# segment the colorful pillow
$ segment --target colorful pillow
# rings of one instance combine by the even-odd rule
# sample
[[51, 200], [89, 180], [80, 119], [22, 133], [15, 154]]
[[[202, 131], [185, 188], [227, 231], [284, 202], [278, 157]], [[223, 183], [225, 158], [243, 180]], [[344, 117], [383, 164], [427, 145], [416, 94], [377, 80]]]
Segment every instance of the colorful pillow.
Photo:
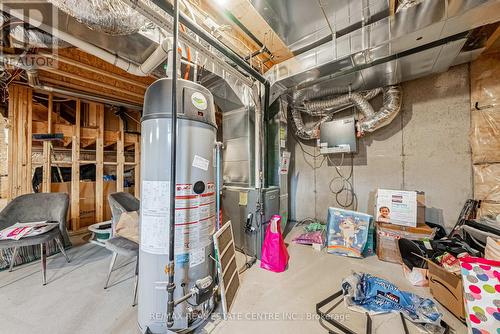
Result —
[[469, 257], [460, 258], [464, 289], [464, 296], [466, 307], [467, 322], [469, 333], [476, 334], [500, 334], [500, 261], [494, 261], [481, 258]]

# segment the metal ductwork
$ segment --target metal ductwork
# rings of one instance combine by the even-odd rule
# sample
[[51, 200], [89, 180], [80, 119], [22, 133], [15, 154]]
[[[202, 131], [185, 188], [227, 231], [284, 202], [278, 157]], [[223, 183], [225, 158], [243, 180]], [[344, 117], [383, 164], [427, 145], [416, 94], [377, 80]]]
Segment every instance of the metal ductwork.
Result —
[[[23, 22], [33, 22], [29, 17], [30, 10], [35, 10], [41, 14], [42, 21], [36, 27], [50, 35], [54, 34], [62, 36], [71, 44], [135, 75], [145, 75], [140, 71], [136, 71], [138, 66], [146, 61], [155, 51], [160, 52], [159, 47], [165, 37], [165, 33], [172, 30], [172, 18], [157, 7], [150, 0], [122, 0], [123, 4], [129, 6], [137, 15], [157, 26], [146, 30], [142, 29], [135, 33], [128, 35], [110, 35], [101, 30], [93, 30], [62, 10], [55, 10], [56, 7], [49, 3], [38, 2], [34, 3], [30, 0], [4, 0], [1, 7]], [[194, 37], [192, 33], [180, 31], [181, 41], [191, 48], [191, 52], [195, 55], [195, 62], [207, 70], [227, 80], [240, 82], [250, 87], [253, 83], [251, 79], [242, 73], [229, 62], [226, 62], [224, 56], [212, 48], [206, 43]], [[158, 67], [153, 74], [164, 75], [163, 69]]]
[[93, 30], [102, 31], [111, 35], [127, 35], [135, 33], [142, 27], [147, 24], [147, 20], [131, 8], [119, 0], [48, 0], [52, 4], [70, 16], [74, 17], [77, 21], [82, 23]]
[[0, 27], [2, 27], [3, 33], [11, 37], [12, 41], [2, 41], [2, 43], [12, 43], [11, 47], [32, 48], [51, 48], [68, 47], [70, 45], [63, 41], [53, 37], [52, 35], [36, 28], [30, 27], [22, 22], [18, 22], [9, 15], [0, 11]]
[[[378, 88], [358, 93], [350, 93], [325, 99], [318, 99], [306, 101], [299, 105], [292, 106], [291, 114], [293, 119], [297, 135], [300, 139], [307, 140], [317, 139], [319, 136], [319, 128], [322, 123], [332, 120], [336, 112], [352, 107], [356, 107], [364, 117], [358, 122], [358, 128], [361, 135], [372, 132], [390, 123], [400, 111], [402, 102], [402, 94], [400, 86], [389, 86], [384, 88]], [[383, 93], [383, 106], [376, 112], [368, 101], [372, 99], [380, 93]], [[320, 119], [308, 126], [303, 122], [302, 113], [306, 114], [313, 117], [320, 117]], [[328, 89], [325, 93], [348, 90], [349, 88]], [[320, 92], [316, 92], [315, 96], [324, 96]]]
[[[364, 114], [368, 116], [372, 116], [374, 112], [367, 100], [373, 99], [377, 95], [382, 92], [381, 88], [375, 89], [358, 93], [356, 92], [341, 96], [334, 97], [326, 99], [310, 100], [303, 102], [304, 112], [312, 116], [324, 114], [326, 110], [336, 109], [354, 106], [361, 110], [364, 110]], [[327, 94], [331, 96], [335, 94]]]
[[[395, 84], [433, 73], [445, 71], [456, 63], [469, 31], [475, 28], [498, 21], [500, 10], [500, 2], [493, 0], [475, 0], [467, 1], [451, 0], [443, 1], [425, 0], [408, 8], [403, 8], [392, 17], [386, 17], [314, 48], [276, 65], [265, 74], [272, 84], [291, 89], [302, 89], [326, 80], [336, 81], [341, 76], [352, 77], [342, 87], [352, 84], [352, 91], [365, 90]], [[406, 60], [413, 56], [413, 61]], [[333, 86], [341, 86], [336, 82]]]

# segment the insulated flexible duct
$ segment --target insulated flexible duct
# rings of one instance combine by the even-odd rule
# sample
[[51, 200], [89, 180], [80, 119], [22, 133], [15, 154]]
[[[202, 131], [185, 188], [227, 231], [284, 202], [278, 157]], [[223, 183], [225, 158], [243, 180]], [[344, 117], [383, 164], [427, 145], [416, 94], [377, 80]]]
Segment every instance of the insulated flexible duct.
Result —
[[366, 100], [370, 100], [379, 94], [384, 90], [381, 88], [374, 89], [358, 93], [351, 93], [350, 99], [348, 94], [346, 95], [334, 97], [328, 99], [318, 100], [306, 100], [303, 104], [306, 113], [312, 115], [316, 114], [320, 114], [324, 115], [324, 109], [335, 109], [342, 108], [355, 105], [361, 108], [369, 108]]
[[51, 3], [67, 14], [73, 17], [78, 21], [84, 24], [92, 30], [102, 31], [111, 35], [128, 35], [136, 32], [142, 27], [146, 25], [147, 20], [130, 7], [119, 0], [47, 0]]
[[334, 113], [329, 114], [325, 115], [318, 121], [309, 126], [305, 126], [300, 110], [296, 108], [292, 108], [291, 114], [293, 119], [296, 131], [296, 135], [301, 139], [306, 140], [310, 140], [319, 138], [319, 128], [322, 123], [329, 121], [333, 119]]
[[[365, 115], [370, 116], [374, 114], [373, 108], [371, 106], [364, 95], [360, 93], [353, 93], [349, 94], [343, 95], [335, 97], [329, 99], [304, 102], [305, 111], [307, 114], [314, 115], [318, 113], [324, 115], [324, 111], [328, 109], [336, 109], [350, 105], [356, 106], [359, 110], [363, 110]], [[378, 94], [371, 93], [369, 97], [372, 98]]]
[[[322, 123], [332, 120], [334, 115], [337, 111], [354, 106], [362, 113], [364, 117], [359, 123], [360, 134], [374, 131], [390, 123], [401, 109], [401, 90], [399, 86], [390, 86], [385, 88], [378, 88], [359, 93], [353, 93], [322, 100], [305, 101], [301, 107], [295, 106], [292, 110], [292, 116], [298, 137], [305, 140], [317, 139], [319, 136], [319, 128]], [[383, 91], [383, 105], [376, 113], [368, 100], [373, 98]], [[302, 112], [314, 117], [322, 117], [319, 121], [314, 122], [312, 125], [306, 126], [302, 117]], [[320, 92], [315, 96], [321, 96]], [[341, 90], [335, 88], [336, 92]]]
[[400, 86], [388, 86], [383, 89], [383, 106], [379, 110], [379, 111], [372, 116], [367, 116], [365, 113], [365, 117], [359, 123], [359, 127], [362, 134], [368, 132], [372, 132], [380, 128], [389, 124], [396, 116], [399, 112], [401, 108], [402, 102], [402, 91]]
[[[63, 41], [53, 37], [53, 36], [38, 29], [29, 26], [18, 20], [13, 18], [4, 12], [0, 12], [0, 27], [2, 27], [2, 36], [9, 36], [16, 42], [27, 48], [50, 48], [69, 47], [70, 45]], [[1, 41], [3, 46], [11, 46], [8, 37]]]

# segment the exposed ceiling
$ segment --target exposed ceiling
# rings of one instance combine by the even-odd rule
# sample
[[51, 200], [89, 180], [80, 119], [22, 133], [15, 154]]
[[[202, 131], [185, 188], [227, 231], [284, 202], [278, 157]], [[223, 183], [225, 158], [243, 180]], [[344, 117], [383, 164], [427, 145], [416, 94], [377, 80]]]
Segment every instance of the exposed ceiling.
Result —
[[387, 0], [311, 0], [307, 1], [301, 0], [251, 0], [252, 4], [272, 28], [287, 45], [292, 52], [302, 48], [326, 37], [332, 35], [332, 31], [335, 33], [341, 32], [347, 28], [360, 23], [363, 21], [367, 24], [375, 19], [389, 16], [389, 4]]
[[[397, 83], [433, 73], [447, 70], [452, 65], [470, 61], [479, 55], [482, 50], [481, 43], [471, 48], [464, 47], [475, 28], [500, 21], [500, 0], [431, 0], [415, 1], [415, 5], [394, 13], [395, 4], [405, 2], [397, 0], [233, 0], [220, 7], [215, 0], [185, 0], [183, 9], [188, 13], [194, 9], [197, 23], [231, 48], [241, 45], [236, 51], [243, 58], [248, 58], [261, 72], [268, 68], [266, 76], [273, 85], [274, 98], [286, 89], [314, 88], [332, 85], [350, 85], [355, 89], [365, 89]], [[4, 0], [2, 4], [9, 4], [25, 10], [34, 6], [42, 13], [44, 26], [40, 28], [50, 33], [53, 27], [136, 64], [140, 64], [152, 54], [168, 31], [172, 19], [157, 7], [152, 26], [129, 35], [115, 36], [96, 30], [92, 30], [64, 12], [55, 10], [51, 4], [21, 0], [12, 1]], [[207, 70], [223, 77], [228, 74], [248, 84], [248, 79], [235, 69], [235, 65], [199, 41], [197, 55], [206, 55], [197, 59]], [[148, 0], [121, 0], [128, 5], [144, 3], [154, 7]], [[191, 44], [197, 39], [191, 35]], [[183, 36], [190, 36], [188, 30]]]
[[474, 29], [500, 20], [500, 1], [494, 0], [449, 0], [445, 1], [427, 0], [412, 7], [399, 11], [395, 15], [386, 17], [339, 36], [334, 36], [324, 43], [307, 49], [295, 57], [275, 65], [266, 75], [269, 80], [275, 84], [274, 95], [280, 94], [279, 88], [301, 88], [310, 87], [314, 89], [326, 85], [351, 85], [354, 90], [371, 88], [394, 84], [434, 73], [445, 71], [451, 66], [471, 60], [479, 55], [482, 46], [478, 45], [476, 50], [461, 50]]

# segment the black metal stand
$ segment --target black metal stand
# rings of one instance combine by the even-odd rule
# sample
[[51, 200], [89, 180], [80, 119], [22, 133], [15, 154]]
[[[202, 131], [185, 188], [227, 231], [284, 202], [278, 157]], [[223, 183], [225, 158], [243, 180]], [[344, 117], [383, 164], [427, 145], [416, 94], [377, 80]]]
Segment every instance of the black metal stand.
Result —
[[[330, 329], [322, 324], [325, 329], [327, 329], [329, 334], [358, 334], [358, 333], [350, 329], [334, 319], [329, 315], [337, 306], [341, 304], [343, 295], [342, 290], [339, 291], [330, 296], [322, 301], [316, 304], [316, 312], [320, 317], [320, 322], [325, 321], [336, 328], [334, 329]], [[367, 313], [365, 313], [366, 317], [366, 334], [372, 334], [372, 321], [370, 315]], [[405, 334], [409, 334], [409, 332], [406, 319], [402, 313], [400, 313], [400, 317], [402, 322]], [[440, 324], [445, 328], [444, 334], [449, 334], [450, 328], [448, 324], [442, 319]], [[324, 312], [320, 309], [338, 299], [340, 296], [340, 298], [331, 308]], [[336, 332], [335, 330], [339, 330], [341, 332]]]

